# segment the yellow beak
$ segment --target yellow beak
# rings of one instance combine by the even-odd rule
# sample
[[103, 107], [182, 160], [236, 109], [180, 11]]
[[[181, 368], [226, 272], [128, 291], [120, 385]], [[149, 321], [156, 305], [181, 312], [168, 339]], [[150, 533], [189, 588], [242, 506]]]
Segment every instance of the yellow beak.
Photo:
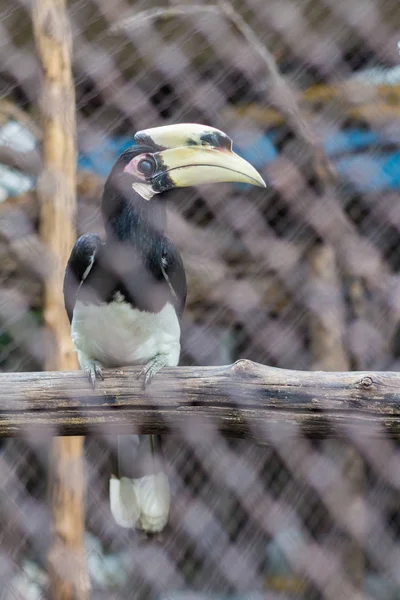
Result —
[[167, 176], [173, 187], [184, 187], [195, 186], [208, 183], [229, 182], [240, 182], [262, 187], [266, 187], [264, 180], [252, 165], [230, 150], [211, 147], [195, 146], [187, 146], [163, 150], [155, 155], [160, 166], [159, 173], [156, 173], [151, 182], [153, 187], [157, 189], [157, 182]]

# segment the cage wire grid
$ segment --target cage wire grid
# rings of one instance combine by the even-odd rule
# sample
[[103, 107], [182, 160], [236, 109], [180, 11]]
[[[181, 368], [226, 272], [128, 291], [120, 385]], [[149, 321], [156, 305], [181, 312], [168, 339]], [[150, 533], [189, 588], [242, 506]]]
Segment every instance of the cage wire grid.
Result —
[[[228, 184], [181, 190], [177, 202], [168, 207], [168, 232], [182, 253], [188, 279], [188, 299], [183, 322], [181, 365], [226, 365], [241, 357], [283, 368], [310, 370], [398, 370], [400, 350], [399, 320], [400, 316], [399, 75], [398, 37], [400, 12], [397, 2], [326, 0], [245, 1], [228, 4], [255, 35], [253, 45], [223, 10], [227, 3], [167, 3], [93, 0], [72, 0], [67, 3], [72, 37], [78, 135], [78, 233], [102, 231], [99, 203], [103, 183], [117, 155], [131, 143], [134, 131], [163, 124], [190, 121], [213, 125], [230, 134], [239, 153], [253, 163], [269, 184], [266, 191]], [[139, 532], [123, 530], [113, 522], [108, 505], [108, 479], [115, 450], [106, 429], [85, 439], [86, 503], [85, 539], [92, 598], [227, 599], [400, 599], [399, 446], [384, 437], [377, 442], [343, 428], [343, 439], [312, 441], [294, 427], [289, 437], [279, 426], [266, 423], [261, 430], [267, 445], [223, 438], [216, 425], [195, 420], [163, 441], [172, 494], [171, 520], [160, 539], [146, 538]], [[39, 215], [35, 184], [41, 171], [38, 67], [32, 31], [32, 4], [27, 0], [11, 3], [0, 0], [0, 367], [3, 372], [39, 370], [44, 366], [45, 336], [42, 325], [42, 286], [49, 266], [39, 236]], [[23, 439], [2, 441], [0, 460], [0, 598], [49, 599], [46, 559], [50, 527], [47, 485], [49, 439], [36, 438], [29, 431]], [[335, 183], [322, 191], [298, 129], [277, 108], [290, 105], [288, 89], [299, 104], [299, 117], [307, 124], [335, 172]], [[264, 49], [281, 74], [275, 80], [266, 67]], [[281, 81], [288, 85], [282, 97]]]

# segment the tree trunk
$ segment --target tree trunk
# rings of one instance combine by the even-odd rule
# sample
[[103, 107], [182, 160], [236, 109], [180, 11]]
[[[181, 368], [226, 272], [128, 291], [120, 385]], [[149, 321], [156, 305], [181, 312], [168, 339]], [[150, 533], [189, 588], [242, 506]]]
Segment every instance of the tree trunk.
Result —
[[[310, 254], [310, 280], [309, 297], [312, 304], [312, 315], [310, 320], [311, 338], [311, 346], [315, 359], [314, 368], [332, 371], [339, 370], [344, 371], [350, 369], [350, 363], [344, 347], [345, 319], [345, 310], [343, 290], [337, 268], [334, 250], [330, 245], [321, 244], [316, 246]], [[329, 440], [323, 443], [323, 451], [331, 456], [332, 460], [340, 460], [343, 476], [350, 487], [352, 496], [351, 501], [358, 506], [359, 511], [364, 511], [363, 497], [365, 490], [365, 468], [363, 458], [354, 446], [350, 444], [333, 440]], [[343, 568], [356, 590], [363, 592], [365, 562], [363, 549], [361, 543], [353, 537], [346, 536], [346, 540], [342, 546], [342, 558]]]

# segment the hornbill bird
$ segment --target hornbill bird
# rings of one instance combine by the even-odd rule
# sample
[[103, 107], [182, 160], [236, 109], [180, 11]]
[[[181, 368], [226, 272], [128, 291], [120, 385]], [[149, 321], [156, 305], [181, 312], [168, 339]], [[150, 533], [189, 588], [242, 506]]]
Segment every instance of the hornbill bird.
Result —
[[[186, 276], [180, 253], [165, 233], [166, 219], [166, 201], [176, 188], [215, 182], [241, 182], [266, 187], [263, 179], [251, 165], [232, 151], [232, 140], [224, 133], [214, 128], [197, 124], [178, 124], [139, 131], [134, 138], [136, 143], [118, 158], [105, 184], [101, 206], [106, 235], [103, 240], [96, 234], [84, 234], [76, 242], [67, 265], [64, 282], [64, 302], [71, 324], [71, 332], [81, 368], [86, 372], [93, 387], [105, 367], [119, 367], [131, 365], [144, 365], [140, 375], [145, 386], [163, 366], [177, 366], [180, 354], [180, 322], [186, 299]], [[170, 493], [168, 480], [162, 469], [162, 455], [158, 436], [117, 436], [118, 466], [109, 483], [110, 506], [115, 522], [124, 527], [137, 527], [149, 532], [160, 532], [168, 520]]]

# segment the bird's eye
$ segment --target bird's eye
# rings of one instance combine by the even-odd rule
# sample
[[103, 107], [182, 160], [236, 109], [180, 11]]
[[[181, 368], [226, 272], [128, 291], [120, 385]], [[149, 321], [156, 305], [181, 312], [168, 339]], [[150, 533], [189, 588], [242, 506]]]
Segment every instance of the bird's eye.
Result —
[[138, 162], [137, 167], [138, 171], [147, 176], [149, 176], [153, 174], [156, 168], [156, 164], [154, 159], [153, 158], [148, 156], [148, 157], [142, 159]]

